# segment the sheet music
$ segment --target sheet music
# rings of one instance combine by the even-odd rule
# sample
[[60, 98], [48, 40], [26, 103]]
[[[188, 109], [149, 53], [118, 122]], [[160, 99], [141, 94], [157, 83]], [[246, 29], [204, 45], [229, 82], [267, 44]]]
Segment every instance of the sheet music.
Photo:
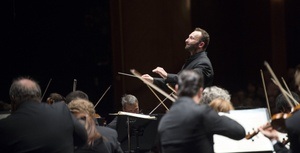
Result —
[[[274, 151], [273, 146], [270, 140], [260, 133], [259, 133], [251, 139], [249, 140], [245, 139], [245, 138], [241, 140], [235, 140], [219, 135], [214, 135], [214, 149], [216, 153], [224, 153], [245, 152], [266, 151]], [[254, 130], [257, 131], [257, 128], [265, 124], [269, 121], [270, 116], [269, 118], [268, 112], [266, 108], [259, 108], [257, 109], [234, 110], [229, 112], [231, 113], [220, 113], [220, 115], [224, 115], [229, 117], [235, 120], [239, 123], [245, 128], [246, 134], [249, 132], [252, 133]]]
[[122, 115], [134, 117], [146, 119], [149, 119], [156, 120], [156, 117], [155, 116], [151, 116], [142, 114], [133, 113], [120, 111], [119, 112], [114, 114], [109, 114], [112, 115]]

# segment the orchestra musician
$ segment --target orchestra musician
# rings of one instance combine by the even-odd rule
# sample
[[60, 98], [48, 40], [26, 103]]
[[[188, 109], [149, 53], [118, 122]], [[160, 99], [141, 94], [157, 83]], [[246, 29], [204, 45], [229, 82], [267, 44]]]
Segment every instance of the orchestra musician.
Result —
[[200, 103], [204, 104], [208, 104], [210, 106], [215, 110], [218, 112], [222, 112], [227, 113], [231, 110], [234, 110], [234, 108], [230, 100], [231, 100], [231, 96], [228, 91], [228, 90], [225, 89], [217, 86], [209, 86], [211, 87], [206, 87], [203, 91], [202, 97]]
[[64, 98], [61, 94], [55, 93], [51, 93], [47, 99], [46, 101], [48, 104], [52, 104], [56, 102], [62, 102], [60, 101], [66, 102], [65, 96]]
[[20, 77], [15, 79], [11, 85], [9, 92], [12, 108], [12, 113], [7, 118], [0, 120], [0, 133], [1, 137], [0, 142], [0, 153], [40, 153], [45, 152], [52, 153], [72, 153], [74, 149], [74, 145], [79, 146], [84, 145], [87, 140], [87, 134], [85, 129], [70, 112], [67, 106], [64, 102], [58, 102], [51, 105], [41, 102], [41, 90], [39, 84], [31, 78], [27, 77]]
[[[300, 119], [300, 113], [299, 108], [300, 110], [299, 104], [292, 109], [292, 112], [286, 113], [289, 116], [283, 121], [285, 121], [283, 127], [284, 125], [287, 131], [288, 139], [290, 143], [290, 149], [287, 149], [282, 142], [279, 141], [278, 137], [278, 133], [276, 129], [272, 129], [274, 128], [268, 124], [270, 123], [268, 123], [259, 127], [259, 131], [272, 141], [272, 145], [273, 143], [274, 151], [277, 153], [288, 153], [286, 152], [293, 153], [299, 153], [300, 151], [300, 123], [299, 125]], [[296, 71], [294, 77], [296, 85], [297, 85], [299, 90], [300, 90], [300, 65], [296, 66]]]
[[77, 98], [79, 98], [89, 100], [89, 98], [88, 94], [87, 94], [84, 92], [80, 90], [76, 90], [74, 91], [73, 91], [68, 94], [67, 94], [66, 98], [66, 102], [67, 104], [71, 102], [73, 100]]
[[179, 75], [178, 80], [178, 84], [176, 87], [178, 98], [173, 104], [170, 109], [161, 119], [159, 123], [158, 130], [158, 135], [160, 136], [160, 140], [162, 153], [172, 153], [176, 152], [195, 153], [193, 152], [202, 153], [213, 153], [214, 151], [213, 144], [214, 146], [213, 135], [216, 134], [222, 135], [239, 141], [245, 137], [245, 129], [236, 121], [225, 116], [221, 116], [209, 106], [206, 104], [199, 104], [202, 96], [203, 86], [203, 78], [200, 74], [195, 71], [191, 70], [183, 70]]
[[234, 110], [234, 108], [231, 102], [227, 100], [220, 98], [215, 98], [217, 99], [213, 99], [209, 104], [209, 106], [213, 108], [214, 110], [218, 112], [229, 113], [229, 111]]
[[167, 89], [167, 84], [169, 84], [173, 85], [177, 84], [178, 78], [178, 74], [183, 70], [188, 69], [192, 69], [203, 75], [204, 79], [204, 87], [207, 87], [212, 85], [213, 81], [214, 73], [212, 65], [210, 60], [207, 55], [207, 48], [209, 44], [210, 40], [210, 37], [208, 33], [203, 29], [199, 28], [195, 28], [195, 29], [188, 37], [185, 41], [186, 45], [185, 46], [185, 50], [187, 50], [190, 54], [189, 58], [186, 61], [182, 67], [182, 68], [177, 74], [167, 73], [162, 67], [158, 67], [152, 70], [152, 72], [159, 74], [162, 78], [154, 78], [148, 74], [146, 74], [142, 75], [142, 78], [153, 83], [157, 86], [163, 89]]
[[87, 131], [88, 135], [88, 140], [85, 146], [75, 148], [75, 153], [95, 153], [99, 152], [104, 153], [123, 153], [123, 152], [118, 141], [118, 135], [116, 130], [103, 126], [96, 125], [95, 120], [93, 119], [95, 115], [95, 111], [93, 103], [85, 99], [83, 99], [77, 98], [79, 99], [72, 100], [68, 105], [68, 106], [71, 111], [76, 117], [85, 127]]
[[228, 91], [228, 90], [225, 89], [217, 86], [209, 86], [211, 87], [206, 87], [203, 91], [203, 95], [201, 99], [201, 102], [200, 103], [208, 104], [213, 100], [217, 98], [220, 98], [224, 100], [229, 101], [231, 100], [231, 96]]
[[[122, 96], [121, 101], [122, 107], [122, 111], [126, 112], [135, 113], [140, 113], [139, 104], [138, 100], [134, 95], [130, 94], [126, 94]], [[109, 124], [106, 125], [111, 128], [116, 129], [117, 121], [117, 117], [118, 119], [117, 115]]]

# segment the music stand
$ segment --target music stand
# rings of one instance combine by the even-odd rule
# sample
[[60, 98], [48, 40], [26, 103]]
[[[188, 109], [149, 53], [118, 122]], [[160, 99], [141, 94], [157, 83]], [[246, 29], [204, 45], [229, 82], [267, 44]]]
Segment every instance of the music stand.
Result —
[[119, 111], [118, 113], [112, 114], [113, 115], [117, 115], [117, 122], [116, 129], [118, 133], [118, 139], [124, 152], [133, 153], [131, 152], [138, 153], [143, 151], [150, 150], [154, 146], [157, 136], [157, 128], [159, 120], [156, 118], [161, 118], [159, 117], [140, 114], [131, 113]]

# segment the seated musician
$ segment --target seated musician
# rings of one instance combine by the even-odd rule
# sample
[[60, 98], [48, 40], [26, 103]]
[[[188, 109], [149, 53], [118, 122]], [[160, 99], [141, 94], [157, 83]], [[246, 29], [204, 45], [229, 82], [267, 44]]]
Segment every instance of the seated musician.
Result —
[[[140, 113], [139, 107], [139, 103], [137, 98], [133, 95], [130, 94], [126, 94], [122, 96], [121, 101], [122, 107], [122, 111], [126, 112], [135, 113]], [[111, 128], [116, 129], [117, 121], [117, 115], [107, 126]]]
[[234, 110], [234, 108], [230, 101], [225, 100], [221, 98], [217, 98], [213, 100], [209, 103], [209, 106], [213, 108], [215, 111], [220, 112], [229, 113], [230, 110]]
[[61, 94], [55, 93], [51, 93], [47, 99], [46, 101], [48, 104], [52, 104], [56, 102], [62, 102], [60, 101], [66, 102], [65, 96], [64, 98]]
[[105, 153], [123, 153], [123, 150], [121, 148], [117, 138], [118, 136], [116, 130], [107, 127], [101, 126], [96, 125], [94, 118], [93, 120], [95, 113], [95, 111], [93, 103], [85, 99], [82, 99], [78, 98], [76, 99], [71, 101], [68, 105], [68, 106], [70, 110], [75, 116], [85, 127], [87, 131], [88, 135], [88, 140], [85, 146], [75, 148], [75, 153], [94, 153], [98, 152]]
[[[290, 149], [287, 149], [281, 141], [279, 141], [278, 137], [278, 130], [273, 128], [269, 123], [260, 127], [259, 130], [264, 135], [271, 140], [272, 144], [273, 144], [274, 150], [276, 153], [299, 153], [300, 151], [300, 126], [299, 121], [300, 123], [300, 117], [299, 104], [298, 104], [294, 107], [292, 112], [284, 113], [289, 115], [289, 117], [285, 118], [282, 127], [285, 127], [288, 136], [288, 140], [290, 144]], [[294, 76], [295, 82], [298, 87], [299, 92], [300, 90], [300, 65], [296, 66], [296, 71]], [[277, 107], [282, 110], [286, 110], [287, 109], [282, 109], [281, 107]], [[278, 104], [282, 104], [280, 103], [275, 103]], [[285, 105], [288, 106], [290, 105]]]
[[201, 101], [200, 103], [208, 104], [213, 100], [217, 98], [220, 98], [224, 100], [229, 101], [231, 100], [231, 96], [227, 90], [217, 86], [210, 86], [212, 87], [207, 87], [203, 90], [203, 94], [202, 95]]
[[212, 107], [212, 108], [218, 112], [223, 112], [227, 113], [231, 110], [234, 110], [234, 108], [230, 100], [231, 100], [231, 96], [227, 90], [223, 88], [216, 86], [212, 86], [210, 87], [206, 87], [203, 91], [202, 98], [200, 103], [207, 104]]

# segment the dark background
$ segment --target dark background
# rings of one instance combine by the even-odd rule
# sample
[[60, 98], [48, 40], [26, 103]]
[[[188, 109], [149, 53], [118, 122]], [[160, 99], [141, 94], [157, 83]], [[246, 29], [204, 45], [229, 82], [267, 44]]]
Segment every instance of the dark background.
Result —
[[[12, 79], [21, 76], [30, 76], [39, 82], [44, 92], [51, 78], [52, 80], [44, 97], [44, 101], [51, 92], [56, 92], [66, 96], [73, 88], [73, 79], [77, 79], [77, 89], [86, 92], [92, 101], [96, 103], [107, 88], [111, 85], [112, 77], [111, 67], [110, 34], [109, 4], [107, 0], [69, 1], [45, 1], [31, 0], [25, 1], [19, 0], [1, 1], [4, 10], [2, 19], [1, 38], [1, 79], [0, 88], [2, 101], [9, 102], [8, 92]], [[108, 92], [103, 98], [104, 101], [108, 97], [112, 98], [112, 92]], [[101, 101], [102, 105], [106, 104]]]
[[[28, 75], [39, 81], [44, 92], [50, 79], [52, 80], [46, 93], [45, 98], [53, 91], [65, 95], [72, 91], [73, 85], [73, 79], [77, 79], [77, 89], [86, 92], [95, 104], [109, 86], [112, 86], [96, 108], [100, 115], [106, 117], [108, 113], [114, 112], [120, 109], [120, 96], [125, 93], [137, 94], [142, 101], [147, 101], [145, 94], [138, 88], [131, 89], [125, 82], [128, 80], [120, 79], [116, 72], [122, 71], [129, 74], [129, 69], [136, 65], [139, 68], [145, 66], [141, 73], [150, 73], [152, 68], [159, 66], [165, 67], [173, 73], [178, 72], [186, 56], [177, 55], [171, 50], [166, 51], [173, 57], [174, 61], [170, 61], [167, 57], [163, 57], [166, 61], [154, 59], [148, 61], [147, 57], [129, 53], [136, 48], [140, 52], [147, 51], [147, 45], [140, 48], [137, 44], [142, 44], [145, 37], [149, 38], [152, 31], [141, 25], [151, 25], [151, 20], [160, 21], [156, 26], [175, 35], [167, 35], [163, 33], [153, 33], [150, 43], [158, 48], [172, 48], [178, 36], [178, 46], [183, 46], [178, 50], [183, 50], [185, 39], [194, 28], [199, 26], [205, 29], [210, 33], [212, 41], [209, 47], [209, 56], [213, 64], [216, 73], [215, 84], [224, 87], [232, 93], [236, 91], [245, 89], [248, 82], [260, 83], [259, 69], [263, 69], [263, 60], [270, 61], [280, 76], [286, 76], [288, 68], [292, 68], [299, 64], [300, 38], [300, 6], [298, 0], [223, 0], [157, 1], [138, 1], [130, 0], [126, 1], [104, 0], [45, 1], [31, 0], [3, 0], [1, 4], [1, 25], [0, 99], [9, 103], [8, 92], [12, 79], [22, 75]], [[186, 3], [190, 5], [188, 20], [181, 20], [176, 14], [182, 3]], [[116, 48], [113, 43], [120, 38], [111, 34], [121, 29], [124, 47]], [[272, 8], [277, 2], [281, 2], [283, 13], [278, 15]], [[124, 54], [132, 56], [122, 61], [117, 58], [122, 49]], [[276, 19], [282, 20], [283, 29], [277, 29]], [[278, 52], [277, 43], [284, 43], [284, 50]], [[123, 23], [118, 25], [113, 21], [117, 18]], [[121, 16], [116, 17], [115, 9], [119, 10]], [[133, 43], [132, 48], [125, 48], [128, 43]], [[138, 18], [139, 12], [144, 13], [142, 19]], [[133, 31], [128, 31], [125, 27], [132, 27]], [[172, 43], [165, 42], [171, 39], [175, 39]], [[131, 78], [126, 78], [133, 82], [137, 81]], [[167, 62], [176, 63], [175, 67]], [[172, 28], [169, 21], [179, 21], [172, 23]], [[276, 35], [276, 31], [284, 35]], [[127, 37], [132, 33], [135, 37]], [[157, 52], [153, 57], [161, 55]], [[121, 88], [115, 84], [122, 84]], [[134, 19], [128, 22], [129, 17]], [[144, 30], [146, 33], [137, 33]], [[175, 26], [179, 24], [182, 29]], [[146, 2], [152, 5], [142, 4]], [[128, 60], [134, 64], [128, 64]]]

